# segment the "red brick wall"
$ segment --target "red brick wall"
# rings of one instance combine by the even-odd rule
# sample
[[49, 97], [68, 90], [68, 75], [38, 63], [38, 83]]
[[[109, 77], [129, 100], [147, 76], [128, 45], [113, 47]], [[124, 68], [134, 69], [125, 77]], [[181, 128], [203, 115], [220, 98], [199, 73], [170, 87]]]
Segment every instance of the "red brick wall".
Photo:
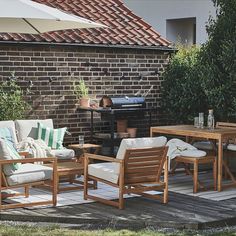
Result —
[[[160, 51], [152, 50], [97, 48], [73, 46], [69, 47], [65, 46], [13, 45], [2, 45], [0, 48], [0, 80], [6, 80], [13, 70], [18, 78], [20, 84], [24, 90], [28, 85], [27, 81], [31, 79], [34, 85], [32, 88], [32, 94], [27, 96], [26, 98], [33, 108], [26, 117], [43, 119], [48, 118], [53, 118], [55, 127], [60, 127], [67, 126], [72, 135], [66, 137], [65, 142], [72, 143], [78, 141], [78, 134], [84, 133], [88, 139], [90, 127], [89, 112], [78, 112], [78, 101], [73, 92], [73, 82], [83, 78], [90, 89], [90, 95], [95, 96], [99, 99], [104, 95], [133, 95], [139, 91], [143, 94], [150, 89], [146, 97], [147, 107], [158, 107], [161, 93], [160, 88], [162, 77], [155, 74], [156, 69], [161, 75], [165, 66], [168, 62], [168, 54]], [[148, 135], [147, 114], [144, 119], [133, 119], [128, 123], [135, 127], [139, 127], [139, 135]], [[109, 129], [109, 124], [100, 121], [100, 117], [96, 115], [95, 130]], [[152, 125], [158, 124], [160, 118], [154, 111]], [[49, 83], [49, 78], [53, 78], [53, 82]], [[107, 69], [107, 74], [103, 72]], [[142, 80], [140, 75], [143, 75]]]

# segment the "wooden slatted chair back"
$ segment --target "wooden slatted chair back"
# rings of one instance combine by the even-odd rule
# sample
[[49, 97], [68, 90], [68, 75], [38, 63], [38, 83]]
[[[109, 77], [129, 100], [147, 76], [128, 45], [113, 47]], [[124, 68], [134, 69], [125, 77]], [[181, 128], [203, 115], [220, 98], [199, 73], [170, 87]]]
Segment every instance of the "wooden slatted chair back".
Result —
[[126, 150], [125, 159], [124, 174], [125, 172], [124, 180], [125, 184], [134, 184], [151, 183], [155, 183], [160, 181], [160, 179], [165, 161], [167, 157], [167, 153], [168, 147], [162, 147], [145, 148], [139, 149], [128, 149]]
[[236, 130], [236, 123], [221, 122], [217, 122], [216, 125], [217, 128], [231, 128], [229, 129], [235, 128]]
[[[222, 122], [217, 122], [216, 124], [216, 128], [223, 128], [236, 129], [236, 123]], [[231, 143], [236, 143], [236, 139], [232, 139], [228, 140], [223, 140], [224, 142]]]

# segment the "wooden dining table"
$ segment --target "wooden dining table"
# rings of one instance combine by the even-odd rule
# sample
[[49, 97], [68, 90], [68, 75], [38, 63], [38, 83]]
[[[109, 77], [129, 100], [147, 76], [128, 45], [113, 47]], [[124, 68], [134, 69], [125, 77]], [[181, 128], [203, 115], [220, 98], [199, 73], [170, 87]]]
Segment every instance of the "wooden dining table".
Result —
[[217, 189], [218, 191], [222, 191], [222, 177], [223, 155], [223, 140], [231, 139], [232, 138], [236, 138], [236, 131], [235, 129], [225, 128], [216, 128], [212, 130], [206, 128], [200, 129], [201, 128], [196, 128], [192, 125], [176, 125], [172, 126], [161, 126], [151, 127], [150, 130], [150, 134], [151, 136], [163, 134], [169, 135], [180, 136], [185, 136], [187, 141], [190, 137], [193, 138], [198, 138], [205, 140], [207, 139], [215, 142], [218, 143], [217, 154], [217, 163], [218, 167], [217, 176]]

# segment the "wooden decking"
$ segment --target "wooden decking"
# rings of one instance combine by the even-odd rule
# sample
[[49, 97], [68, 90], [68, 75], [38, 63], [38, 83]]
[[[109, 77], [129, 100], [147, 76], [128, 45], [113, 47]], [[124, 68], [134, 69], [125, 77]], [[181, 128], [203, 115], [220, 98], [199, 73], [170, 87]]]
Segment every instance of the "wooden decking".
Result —
[[114, 207], [109, 206], [98, 203], [91, 203], [52, 208], [24, 209], [10, 210], [2, 211], [0, 215], [0, 220], [23, 221], [43, 222], [66, 223], [74, 224], [84, 228], [93, 228], [91, 229], [111, 227], [112, 228], [122, 228], [137, 229], [149, 227], [158, 228], [162, 227], [175, 228], [200, 229], [210, 227], [232, 225], [236, 224], [236, 198], [219, 202], [171, 192], [169, 194], [169, 203], [164, 205], [157, 201], [146, 199], [142, 197], [138, 197], [127, 199], [125, 202], [125, 210], [119, 210]]

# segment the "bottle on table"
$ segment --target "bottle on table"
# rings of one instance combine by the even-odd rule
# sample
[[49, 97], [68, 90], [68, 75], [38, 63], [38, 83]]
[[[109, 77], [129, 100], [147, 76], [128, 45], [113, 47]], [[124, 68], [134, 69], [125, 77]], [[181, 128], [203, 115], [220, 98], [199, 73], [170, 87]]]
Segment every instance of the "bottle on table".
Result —
[[207, 123], [208, 129], [214, 129], [215, 123], [214, 122], [214, 118], [213, 111], [211, 108], [209, 111]]

